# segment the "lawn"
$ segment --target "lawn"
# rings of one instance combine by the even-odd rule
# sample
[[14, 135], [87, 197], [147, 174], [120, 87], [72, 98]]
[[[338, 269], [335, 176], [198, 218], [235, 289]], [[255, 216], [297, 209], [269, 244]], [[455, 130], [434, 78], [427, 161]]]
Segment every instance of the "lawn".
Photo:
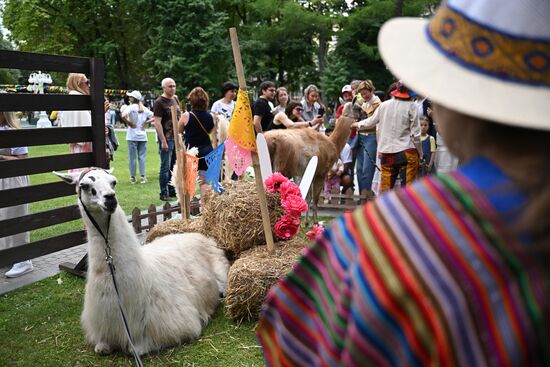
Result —
[[[122, 355], [100, 356], [95, 354], [92, 348], [86, 344], [79, 323], [84, 290], [84, 280], [65, 273], [54, 276], [4, 295], [0, 296], [0, 366], [133, 366], [134, 362], [131, 356]], [[253, 331], [255, 324], [250, 322], [238, 324], [224, 317], [221, 305], [214, 317], [205, 329], [201, 338], [191, 344], [173, 348], [142, 358], [145, 366], [263, 366], [263, 359]]]

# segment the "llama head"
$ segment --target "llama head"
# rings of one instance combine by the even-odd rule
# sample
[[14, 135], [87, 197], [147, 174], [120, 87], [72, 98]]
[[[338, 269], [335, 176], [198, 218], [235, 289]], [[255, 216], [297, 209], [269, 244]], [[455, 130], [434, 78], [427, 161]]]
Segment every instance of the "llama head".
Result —
[[75, 173], [66, 173], [52, 172], [56, 175], [69, 184], [75, 184], [77, 193], [79, 196], [83, 205], [91, 212], [102, 212], [111, 214], [115, 211], [118, 204], [115, 194], [114, 188], [117, 181], [115, 177], [111, 175], [112, 170], [106, 170], [99, 168], [93, 168]]

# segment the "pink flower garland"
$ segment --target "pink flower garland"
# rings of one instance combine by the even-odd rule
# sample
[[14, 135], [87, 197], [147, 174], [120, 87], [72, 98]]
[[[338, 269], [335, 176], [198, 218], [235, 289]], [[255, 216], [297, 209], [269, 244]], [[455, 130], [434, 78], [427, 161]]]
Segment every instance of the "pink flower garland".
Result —
[[288, 240], [294, 237], [300, 228], [300, 218], [302, 213], [308, 211], [308, 205], [302, 197], [298, 186], [283, 175], [278, 172], [274, 173], [265, 180], [265, 185], [267, 190], [272, 193], [279, 192], [281, 195], [281, 205], [285, 211], [285, 213], [275, 225], [273, 229], [275, 234], [279, 239]]

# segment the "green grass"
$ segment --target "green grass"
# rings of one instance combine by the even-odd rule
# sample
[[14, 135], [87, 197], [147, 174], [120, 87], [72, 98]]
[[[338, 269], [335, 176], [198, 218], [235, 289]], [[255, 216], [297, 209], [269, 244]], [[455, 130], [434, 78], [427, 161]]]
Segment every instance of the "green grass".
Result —
[[[149, 181], [145, 184], [130, 184], [130, 177], [128, 163], [128, 148], [125, 138], [126, 133], [118, 130], [117, 135], [120, 144], [115, 154], [115, 160], [110, 164], [114, 170], [113, 174], [118, 178], [117, 189], [117, 197], [121, 206], [129, 216], [132, 209], [137, 206], [144, 211], [150, 204], [161, 205], [165, 202], [159, 201], [159, 190], [158, 177], [160, 162], [158, 151], [153, 132], [148, 132], [148, 140], [146, 166], [146, 175]], [[59, 234], [81, 229], [81, 220], [77, 220], [49, 227], [31, 232], [31, 240], [35, 241]], [[76, 195], [65, 197], [42, 201], [31, 204], [31, 212], [37, 212], [77, 203]], [[68, 145], [57, 145], [30, 147], [29, 152], [30, 157], [48, 156], [68, 153]], [[57, 181], [57, 177], [50, 173], [34, 175], [30, 177], [31, 185]]]
[[[84, 290], [84, 280], [65, 273], [60, 274], [1, 296], [0, 297], [0, 365], [5, 366], [133, 366], [132, 356], [118, 354], [107, 356], [96, 355], [91, 347], [86, 344], [79, 322]], [[254, 323], [234, 323], [223, 316], [223, 308], [221, 305], [199, 339], [190, 344], [169, 349], [142, 358], [145, 366], [263, 366], [261, 350], [254, 335]]]

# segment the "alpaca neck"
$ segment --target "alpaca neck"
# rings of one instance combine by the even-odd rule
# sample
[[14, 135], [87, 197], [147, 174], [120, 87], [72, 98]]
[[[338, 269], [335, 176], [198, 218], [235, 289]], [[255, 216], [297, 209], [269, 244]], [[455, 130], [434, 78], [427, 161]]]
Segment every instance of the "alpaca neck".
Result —
[[342, 117], [337, 121], [335, 129], [331, 135], [330, 135], [329, 139], [336, 148], [339, 155], [342, 150], [347, 142], [351, 131], [351, 125], [354, 120], [346, 117]]
[[[106, 244], [102, 233], [107, 236], [108, 241], [111, 251], [111, 255], [118, 272], [123, 264], [131, 263], [133, 267], [138, 267], [142, 261], [141, 257], [140, 244], [122, 209], [118, 206], [115, 211], [110, 217], [104, 213], [90, 213], [99, 227], [101, 232], [97, 229], [84, 210], [80, 209], [87, 228], [89, 245], [88, 244], [89, 260], [88, 258], [90, 270], [99, 271], [107, 271], [107, 263], [105, 260], [106, 250]], [[132, 261], [121, 261], [123, 259]]]

